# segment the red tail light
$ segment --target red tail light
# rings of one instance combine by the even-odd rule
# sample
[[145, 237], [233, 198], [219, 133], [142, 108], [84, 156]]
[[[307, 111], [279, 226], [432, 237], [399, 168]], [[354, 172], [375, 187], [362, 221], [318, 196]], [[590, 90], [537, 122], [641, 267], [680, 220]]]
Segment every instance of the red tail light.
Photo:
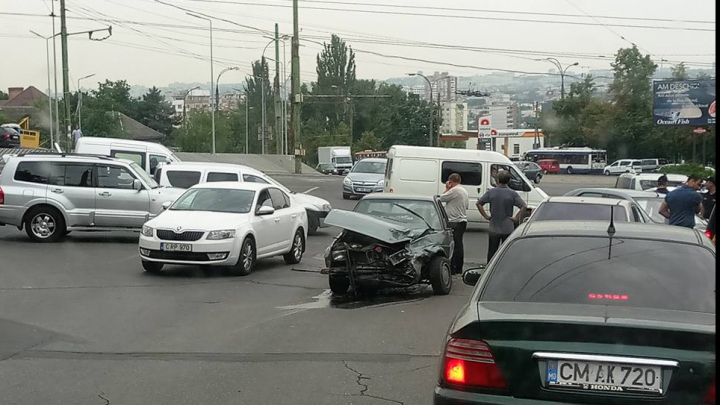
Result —
[[0, 205], [4, 204], [4, 192], [0, 186]]
[[445, 353], [443, 372], [443, 380], [452, 384], [484, 388], [493, 389], [508, 390], [507, 385], [501, 371], [496, 363], [489, 345], [482, 341], [463, 339], [452, 339], [448, 342]]
[[704, 400], [704, 404], [712, 404], [712, 405], [716, 404], [716, 397], [715, 390], [716, 392], [715, 382], [715, 378], [713, 378], [711, 385], [706, 393]]
[[707, 230], [706, 229], [705, 234], [708, 238], [712, 238], [712, 236], [713, 236], [711, 231]]
[[389, 193], [393, 193], [394, 190], [393, 189], [389, 189]]

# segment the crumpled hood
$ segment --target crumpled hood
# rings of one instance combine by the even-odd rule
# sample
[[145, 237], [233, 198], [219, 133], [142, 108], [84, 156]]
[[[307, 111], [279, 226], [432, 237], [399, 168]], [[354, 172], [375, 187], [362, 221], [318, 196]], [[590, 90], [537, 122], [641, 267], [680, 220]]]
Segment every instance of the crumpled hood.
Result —
[[368, 215], [349, 211], [339, 210], [332, 210], [325, 220], [325, 224], [337, 227], [370, 237], [389, 244], [393, 244], [411, 241], [424, 231], [418, 230], [409, 229], [400, 225]]
[[213, 212], [167, 210], [147, 223], [149, 227], [164, 229], [176, 229], [180, 227], [184, 230], [202, 230], [206, 231], [217, 230], [236, 229], [250, 221], [251, 214], [237, 214]]

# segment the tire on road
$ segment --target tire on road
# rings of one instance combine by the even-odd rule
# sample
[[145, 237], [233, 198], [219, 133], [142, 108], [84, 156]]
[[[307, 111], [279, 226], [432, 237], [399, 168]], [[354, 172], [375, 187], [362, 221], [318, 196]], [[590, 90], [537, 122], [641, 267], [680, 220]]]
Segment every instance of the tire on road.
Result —
[[289, 252], [283, 256], [285, 263], [291, 265], [300, 263], [305, 249], [305, 243], [303, 231], [302, 229], [298, 229], [295, 234], [293, 238], [293, 242], [291, 248]]
[[65, 221], [63, 215], [56, 208], [49, 206], [32, 207], [28, 213], [27, 212], [24, 226], [28, 236], [32, 241], [40, 243], [50, 243], [57, 242], [65, 236], [67, 231]]
[[343, 198], [344, 200], [348, 200], [350, 199], [350, 195], [345, 193], [343, 193]]
[[330, 275], [329, 278], [329, 287], [333, 294], [342, 295], [346, 294], [348, 292], [350, 285], [350, 281], [347, 277], [341, 276], [334, 276]]
[[141, 261], [143, 269], [147, 272], [152, 274], [156, 274], [160, 273], [164, 266], [164, 264], [162, 263], [147, 261], [143, 260]]
[[255, 266], [256, 258], [256, 246], [253, 238], [248, 236], [244, 240], [241, 246], [241, 249], [237, 264], [231, 268], [231, 274], [238, 276], [245, 276], [251, 273]]
[[541, 174], [537, 174], [535, 177], [534, 182], [535, 184], [539, 184], [543, 176]]
[[429, 262], [428, 267], [429, 278], [433, 291], [435, 295], [446, 295], [450, 293], [452, 286], [452, 278], [450, 264], [446, 258], [440, 256], [436, 256]]
[[567, 174], [573, 174], [573, 169], [570, 165], [566, 170], [567, 170]]

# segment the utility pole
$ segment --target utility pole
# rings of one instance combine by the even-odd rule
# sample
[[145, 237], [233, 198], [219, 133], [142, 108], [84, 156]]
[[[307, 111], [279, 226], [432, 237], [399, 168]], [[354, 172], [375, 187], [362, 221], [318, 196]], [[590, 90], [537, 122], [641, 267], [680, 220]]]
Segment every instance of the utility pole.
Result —
[[292, 110], [291, 114], [292, 126], [290, 127], [289, 142], [293, 148], [293, 154], [295, 157], [295, 174], [301, 174], [301, 163], [298, 151], [300, 148], [301, 131], [300, 118], [302, 97], [300, 89], [300, 68], [299, 49], [300, 45], [299, 34], [298, 0], [293, 0], [293, 34], [291, 50], [292, 60], [292, 65], [291, 69], [292, 79], [291, 83], [292, 91]]
[[[54, 97], [55, 126], [55, 130], [56, 140], [59, 145], [61, 144], [60, 139], [61, 139], [60, 130], [60, 123], [58, 95], [57, 61], [56, 50], [56, 43], [55, 36], [57, 36], [55, 22], [56, 18], [54, 6], [55, 1], [51, 1], [51, 9], [52, 29], [53, 55], [53, 59]], [[54, 145], [51, 145], [51, 148], [54, 149]]]
[[539, 125], [539, 103], [537, 100], [534, 105], [535, 109], [535, 139], [533, 147], [533, 149], [537, 149], [540, 148], [540, 144]]
[[274, 100], [275, 126], [274, 130], [276, 135], [275, 139], [276, 149], [276, 153], [279, 155], [283, 153], [281, 149], [283, 136], [281, 132], [282, 126], [282, 108], [280, 94], [280, 57], [279, 34], [279, 26], [276, 22], [275, 27], [275, 68], [276, 72], [274, 82]]
[[[65, 109], [64, 126], [64, 131], [58, 133], [58, 137], [63, 139], [62, 144], [66, 145], [66, 150], [69, 143], [71, 128], [71, 111], [70, 100], [69, 77], [68, 54], [68, 48], [67, 39], [68, 35], [66, 23], [66, 17], [65, 0], [60, 0], [61, 33], [62, 72], [63, 78], [63, 99]], [[60, 135], [65, 131], [65, 136]]]

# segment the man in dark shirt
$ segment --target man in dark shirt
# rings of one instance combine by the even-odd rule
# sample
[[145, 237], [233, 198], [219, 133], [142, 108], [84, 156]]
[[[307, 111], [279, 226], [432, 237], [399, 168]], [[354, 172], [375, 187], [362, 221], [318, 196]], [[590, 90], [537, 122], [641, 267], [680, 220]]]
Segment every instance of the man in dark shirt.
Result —
[[704, 217], [706, 220], [709, 219], [716, 202], [716, 190], [715, 177], [713, 176], [705, 179], [705, 183], [706, 193], [702, 194], [702, 202], [704, 213]]
[[[482, 196], [478, 200], [476, 205], [482, 216], [490, 222], [489, 229], [489, 243], [487, 257], [488, 264], [503, 241], [505, 241], [515, 228], [515, 223], [518, 223], [524, 215], [526, 210], [526, 204], [519, 195], [518, 193], [508, 187], [510, 180], [510, 173], [504, 170], [500, 170], [497, 175], [498, 186], [489, 190]], [[489, 203], [491, 214], [489, 216], [483, 206]], [[513, 208], [517, 206], [520, 210], [517, 215], [513, 218]]]
[[698, 175], [690, 175], [685, 184], [668, 194], [660, 207], [659, 212], [664, 217], [669, 219], [670, 225], [694, 228], [696, 224], [695, 219], [695, 215], [703, 212], [702, 197], [697, 191], [700, 189], [701, 179]]
[[657, 181], [657, 187], [656, 191], [657, 193], [667, 195], [669, 192], [667, 188], [668, 183], [668, 179], [666, 175], [662, 175]]

